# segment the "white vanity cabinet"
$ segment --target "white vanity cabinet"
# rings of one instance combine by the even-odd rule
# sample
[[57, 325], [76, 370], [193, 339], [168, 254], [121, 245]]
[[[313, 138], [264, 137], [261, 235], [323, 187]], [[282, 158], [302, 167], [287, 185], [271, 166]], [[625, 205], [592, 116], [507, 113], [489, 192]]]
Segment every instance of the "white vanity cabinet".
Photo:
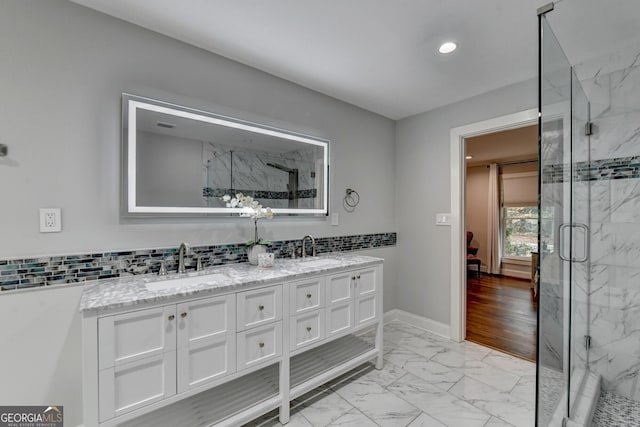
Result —
[[[365, 257], [366, 266], [351, 265], [325, 273], [309, 271], [308, 266], [289, 280], [284, 273], [280, 281], [218, 289], [215, 296], [200, 296], [197, 292], [187, 297], [178, 295], [122, 307], [116, 304], [103, 310], [83, 310], [84, 374], [84, 427], [129, 425], [163, 427], [157, 420], [178, 419], [184, 425], [207, 425], [234, 426], [241, 425], [275, 408], [280, 408], [281, 423], [289, 422], [289, 401], [366, 362], [374, 361], [378, 369], [382, 368], [382, 265], [379, 259]], [[360, 336], [374, 328], [375, 335]], [[249, 274], [260, 275], [260, 270], [254, 269]]]
[[236, 363], [235, 295], [227, 295], [117, 314], [98, 318], [98, 361], [99, 367], [98, 386], [100, 421], [105, 421], [201, 385], [234, 372]]
[[176, 334], [175, 305], [143, 310], [100, 318], [98, 324], [99, 358], [99, 416], [101, 422], [166, 398], [176, 394]]
[[375, 321], [379, 310], [377, 304], [381, 296], [378, 291], [379, 283], [377, 276], [377, 271], [374, 267], [365, 269], [342, 272], [327, 277], [326, 319], [327, 336], [340, 336], [359, 326]]

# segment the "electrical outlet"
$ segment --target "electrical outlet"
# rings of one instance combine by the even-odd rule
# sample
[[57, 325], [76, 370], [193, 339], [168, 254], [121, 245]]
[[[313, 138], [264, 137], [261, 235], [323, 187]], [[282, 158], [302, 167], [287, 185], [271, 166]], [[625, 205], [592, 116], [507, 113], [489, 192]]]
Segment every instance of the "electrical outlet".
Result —
[[61, 232], [61, 210], [58, 208], [40, 208], [40, 232], [42, 233]]
[[336, 212], [331, 214], [331, 225], [334, 226], [338, 226], [339, 224], [339, 213]]

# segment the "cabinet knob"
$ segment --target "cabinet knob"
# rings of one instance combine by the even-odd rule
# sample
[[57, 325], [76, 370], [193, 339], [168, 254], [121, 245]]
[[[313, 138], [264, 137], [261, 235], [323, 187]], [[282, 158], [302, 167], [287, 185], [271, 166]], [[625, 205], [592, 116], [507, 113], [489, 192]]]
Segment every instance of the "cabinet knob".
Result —
[[312, 295], [313, 294], [309, 293], [305, 296], [310, 299], [312, 296]]
[[171, 321], [173, 321], [175, 319], [175, 315], [172, 314], [168, 316], [168, 320]]
[[354, 280], [356, 280], [356, 276], [352, 276], [352, 280], [356, 281]]
[[261, 342], [258, 344], [260, 348], [263, 348], [265, 344], [263, 343], [265, 342]]
[[259, 305], [258, 307], [260, 311], [264, 310], [264, 305]]
[[357, 275], [357, 279], [360, 279], [362, 277], [359, 275]]
[[180, 314], [181, 318], [185, 318], [187, 317], [187, 313], [185, 312], [184, 312]]
[[306, 327], [307, 332], [310, 332], [312, 328], [309, 326]]

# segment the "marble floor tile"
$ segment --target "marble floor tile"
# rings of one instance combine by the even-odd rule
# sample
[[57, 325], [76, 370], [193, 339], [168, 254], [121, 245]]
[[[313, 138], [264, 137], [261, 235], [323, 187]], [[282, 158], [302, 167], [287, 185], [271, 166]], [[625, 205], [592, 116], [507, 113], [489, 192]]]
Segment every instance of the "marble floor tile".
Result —
[[369, 418], [356, 409], [353, 409], [341, 417], [337, 419], [328, 425], [330, 427], [335, 427], [339, 426], [348, 427], [376, 427], [379, 425], [373, 421]]
[[327, 388], [324, 388], [307, 394], [298, 399], [294, 400], [292, 412], [294, 413], [298, 412], [314, 426], [325, 426], [338, 419], [348, 412], [353, 409], [353, 406], [339, 395]]
[[427, 341], [423, 336], [411, 336], [398, 338], [394, 342], [397, 346], [408, 349], [427, 358], [430, 358], [440, 353], [446, 352], [447, 348], [440, 342]]
[[477, 360], [481, 360], [494, 350], [469, 341], [457, 342], [434, 335], [427, 332], [421, 336], [432, 343], [445, 347], [448, 350], [457, 352], [465, 356], [465, 358]]
[[406, 401], [397, 396], [378, 384], [374, 384], [369, 381], [361, 381], [357, 379], [349, 383], [334, 388], [335, 392], [368, 417], [375, 421], [379, 426], [404, 427], [419, 415], [421, 411]]
[[[470, 342], [457, 343], [398, 321], [386, 323], [384, 330], [385, 349], [383, 370], [378, 371], [370, 364], [363, 365], [319, 388], [293, 401], [289, 427], [361, 426], [436, 427], [502, 427], [507, 426], [528, 427], [534, 424], [535, 386], [535, 365], [530, 363]], [[280, 426], [276, 410], [246, 425], [254, 427]]]
[[334, 390], [345, 384], [348, 384], [352, 382], [376, 384], [385, 387], [406, 374], [408, 372], [391, 363], [385, 363], [382, 369], [378, 370], [371, 364], [365, 364], [333, 380], [326, 385], [333, 390]]
[[410, 333], [419, 336], [423, 335], [426, 331], [403, 322], [396, 320], [395, 320], [385, 323], [384, 328], [385, 332], [397, 331], [401, 331]]
[[403, 368], [408, 362], [413, 361], [425, 361], [429, 360], [429, 359], [410, 350], [405, 348], [395, 348], [390, 351], [384, 355], [384, 360], [385, 364], [388, 362], [398, 367]]
[[423, 412], [413, 421], [407, 427], [446, 427], [446, 425], [440, 422]]
[[439, 363], [432, 361], [417, 361], [408, 361], [403, 368], [414, 375], [421, 378], [428, 383], [436, 386], [446, 391], [450, 389], [455, 384], [464, 376], [461, 372], [452, 369]]
[[476, 407], [462, 399], [435, 386], [427, 383], [422, 379], [411, 374], [407, 374], [387, 388], [399, 397], [411, 403], [432, 417], [448, 426], [457, 426], [482, 427], [492, 417], [489, 413]]
[[486, 356], [482, 360], [483, 362], [499, 368], [518, 376], [530, 376], [536, 374], [536, 367], [535, 363], [526, 360], [520, 359], [498, 351], [493, 350]]
[[522, 401], [531, 403], [535, 403], [536, 382], [536, 378], [535, 374], [530, 376], [522, 376], [516, 385], [515, 385], [510, 394], [514, 397]]
[[[283, 425], [279, 421], [278, 410], [272, 411], [264, 416], [244, 425], [244, 427], [279, 427]], [[291, 413], [289, 423], [286, 424], [287, 427], [314, 427], [301, 413]]]
[[442, 353], [435, 356], [431, 359], [447, 367], [458, 370], [466, 376], [468, 376], [502, 391], [511, 391], [521, 378], [504, 370], [475, 359], [470, 358], [465, 355], [452, 351], [453, 352]]
[[486, 384], [466, 376], [451, 388], [450, 392], [476, 407], [489, 413], [493, 416], [517, 426], [527, 427], [528, 426], [533, 427], [535, 419], [535, 408], [533, 404], [517, 399], [507, 392], [500, 391]]
[[513, 425], [495, 417], [491, 417], [491, 419], [485, 425], [485, 427], [514, 427]]

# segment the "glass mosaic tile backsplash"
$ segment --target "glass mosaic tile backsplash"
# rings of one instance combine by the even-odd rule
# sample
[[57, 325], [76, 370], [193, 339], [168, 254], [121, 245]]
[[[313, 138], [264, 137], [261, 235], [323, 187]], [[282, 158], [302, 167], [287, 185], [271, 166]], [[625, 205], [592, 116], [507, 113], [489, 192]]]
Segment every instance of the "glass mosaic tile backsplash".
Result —
[[[4, 291], [79, 282], [125, 276], [153, 273], [157, 272], [160, 266], [160, 261], [164, 261], [168, 271], [177, 271], [178, 255], [178, 247], [107, 252], [32, 258], [0, 260], [0, 290]], [[396, 244], [396, 232], [386, 233], [317, 238], [316, 242], [318, 254], [393, 246]], [[185, 258], [186, 269], [195, 269], [197, 259], [201, 258], [203, 267], [234, 263], [247, 262], [246, 246], [241, 243], [191, 247], [191, 253]], [[290, 257], [295, 247], [300, 257], [301, 240], [271, 241], [268, 250], [278, 258]], [[311, 246], [307, 244], [308, 254]]]

